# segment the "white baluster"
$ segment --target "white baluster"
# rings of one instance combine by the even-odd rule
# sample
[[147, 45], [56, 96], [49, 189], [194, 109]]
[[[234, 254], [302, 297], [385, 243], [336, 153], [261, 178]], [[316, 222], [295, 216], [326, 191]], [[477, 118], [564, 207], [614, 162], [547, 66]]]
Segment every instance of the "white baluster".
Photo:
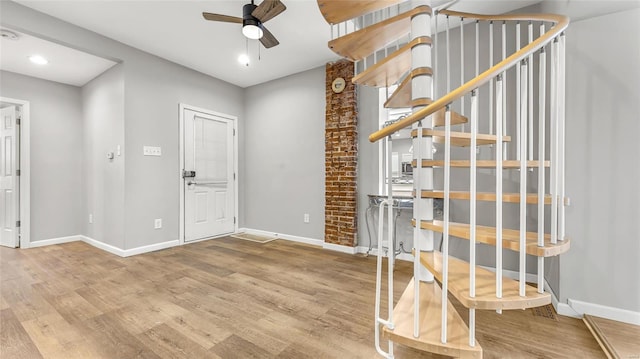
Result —
[[528, 65], [526, 60], [522, 60], [521, 71], [521, 87], [520, 91], [521, 99], [520, 118], [523, 122], [520, 127], [521, 132], [520, 137], [522, 141], [517, 149], [520, 153], [520, 213], [519, 270], [519, 296], [526, 296], [526, 256], [527, 212], [527, 144], [526, 140], [527, 136], [527, 127], [524, 121], [526, 119], [528, 112], [527, 106], [528, 102], [528, 85], [527, 81]]
[[[539, 136], [538, 147], [538, 210], [537, 246], [544, 247], [544, 239], [545, 199], [545, 168], [544, 164], [545, 160], [545, 124], [546, 68], [546, 57], [545, 48], [542, 47], [539, 56], [539, 95], [538, 99], [539, 103], [538, 129]], [[538, 293], [544, 293], [544, 257], [538, 257]], [[541, 34], [544, 34], [544, 25], [541, 25]]]
[[[508, 133], [507, 128], [507, 122], [506, 117], [507, 109], [506, 111], [507, 97], [507, 71], [502, 72], [503, 88], [502, 97], [503, 95], [502, 104], [502, 115], [501, 119], [502, 123], [502, 132], [505, 136]], [[502, 60], [505, 60], [506, 56], [506, 49], [507, 45], [506, 36], [506, 21], [503, 21], [501, 29], [502, 31]], [[503, 157], [506, 161], [507, 157], [508, 144], [506, 143], [502, 145], [503, 151]]]
[[449, 15], [446, 15], [446, 34], [445, 32], [446, 38], [446, 93], [452, 92], [451, 91], [451, 73], [450, 48], [450, 28]]
[[443, 216], [444, 228], [443, 233], [442, 272], [442, 300], [441, 333], [441, 343], [447, 343], [447, 312], [448, 276], [448, 266], [449, 244], [449, 228], [450, 208], [449, 204], [450, 194], [450, 170], [451, 148], [451, 115], [450, 106], [447, 104], [445, 115], [445, 136], [444, 181], [444, 201]]
[[[460, 51], [461, 49], [460, 56], [460, 85], [463, 85], [465, 82], [465, 73], [464, 69], [465, 65], [464, 54], [464, 19], [462, 16], [460, 19]], [[465, 98], [464, 96], [460, 98], [461, 115], [465, 116]], [[465, 126], [466, 125], [462, 124], [462, 132], [466, 131], [465, 130]]]
[[[490, 81], [489, 86], [489, 134], [493, 135], [494, 131], [494, 115], [493, 117], [494, 109], [494, 103], [493, 99], [494, 95], [494, 81]], [[494, 43], [493, 26], [493, 21], [489, 21], [489, 68], [494, 65], [493, 60]]]
[[559, 178], [558, 191], [559, 221], [558, 240], [563, 241], [565, 240], [565, 159], [565, 102], [566, 91], [565, 84], [565, 48], [565, 35], [563, 31], [559, 38], [559, 68], [558, 72], [559, 88], [558, 94], [559, 108], [558, 114], [559, 126], [559, 143], [558, 164]]
[[[477, 164], [477, 157], [476, 153], [478, 124], [479, 120], [478, 109], [478, 97], [477, 90], [473, 90], [471, 98], [471, 118], [470, 129], [471, 133], [470, 154], [470, 202], [469, 206], [470, 212], [470, 251], [469, 255], [470, 263], [470, 272], [469, 276], [470, 286], [470, 297], [474, 298], [476, 294], [476, 216], [477, 186], [476, 188]], [[469, 346], [475, 346], [475, 309], [470, 307], [469, 314]]]
[[557, 101], [558, 91], [558, 44], [556, 38], [551, 45], [551, 60], [550, 103], [550, 183], [551, 207], [551, 243], [557, 244], [558, 200], [557, 181], [558, 172], [557, 168], [558, 162], [557, 158], [558, 136], [558, 105]]
[[[534, 100], [533, 91], [533, 80], [534, 58], [532, 53], [528, 58], [529, 65], [528, 68], [528, 85], [529, 83], [528, 92], [529, 93], [528, 100], [529, 100], [528, 105], [529, 110], [527, 119], [528, 129], [528, 159], [532, 161], [534, 157], [533, 142], [533, 98]], [[531, 21], [529, 21], [528, 28], [528, 45], [533, 41], [533, 25]]]
[[[502, 298], [502, 212], [502, 197], [503, 157], [502, 126], [496, 125], [496, 132], [497, 139], [496, 144], [496, 228], [496, 298]], [[504, 80], [503, 75], [499, 75], [496, 82], [496, 122], [498, 125], [498, 119], [502, 119], [503, 103], [503, 86]]]
[[[521, 110], [522, 105], [521, 100], [521, 62], [519, 61], [516, 65], [516, 139], [515, 143], [516, 153], [516, 160], [520, 160], [520, 144], [523, 139], [521, 137], [521, 132], [520, 128], [522, 123]], [[520, 49], [521, 38], [520, 33], [520, 23], [518, 20], [516, 23], [516, 52]]]

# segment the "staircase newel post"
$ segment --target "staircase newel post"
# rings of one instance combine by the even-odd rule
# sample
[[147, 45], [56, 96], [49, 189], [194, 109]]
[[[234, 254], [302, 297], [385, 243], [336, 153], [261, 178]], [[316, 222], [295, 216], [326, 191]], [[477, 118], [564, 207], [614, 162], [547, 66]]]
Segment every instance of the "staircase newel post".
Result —
[[[414, 216], [416, 223], [414, 231], [414, 244], [415, 250], [414, 267], [415, 289], [414, 312], [414, 337], [418, 337], [420, 332], [419, 324], [420, 320], [419, 311], [420, 285], [419, 281], [433, 282], [434, 277], [420, 262], [420, 251], [434, 251], [434, 231], [422, 229], [420, 224], [425, 220], [433, 220], [433, 199], [422, 199], [421, 193], [422, 189], [433, 189], [433, 168], [422, 166], [422, 159], [433, 159], [433, 146], [431, 137], [423, 137], [422, 131], [423, 127], [432, 128], [432, 119], [428, 118], [413, 125], [413, 129], [419, 133], [413, 140], [414, 158], [417, 162], [417, 168], [414, 172], [414, 190], [416, 194], [414, 202]], [[414, 76], [411, 81], [412, 104], [417, 99], [433, 99], [433, 84], [431, 76]], [[411, 70], [427, 67], [432, 67], [432, 61], [431, 44], [418, 44], [411, 49]], [[411, 29], [410, 36], [412, 40], [425, 36], [431, 36], [431, 14], [421, 13], [411, 18]], [[431, 0], [412, 0], [412, 8], [423, 5], [430, 6]], [[421, 105], [411, 107], [414, 113], [425, 106]]]
[[[424, 168], [418, 162], [418, 181], [414, 181], [414, 189], [417, 195], [414, 205], [414, 216], [417, 222], [416, 229], [417, 238], [420, 242], [419, 246], [422, 251], [432, 251], [434, 247], [434, 231], [420, 229], [419, 224], [421, 220], [433, 220], [433, 200], [420, 198], [420, 190], [425, 189], [433, 190], [433, 168]], [[416, 76], [411, 79], [412, 100], [428, 98], [432, 99], [432, 78], [428, 76]], [[411, 49], [412, 61], [412, 70], [419, 68], [432, 66], [431, 55], [431, 46], [427, 44], [418, 44]], [[424, 36], [431, 36], [431, 18], [429, 14], [418, 14], [411, 19], [411, 40]], [[421, 159], [433, 159], [433, 145], [430, 137], [417, 136], [414, 140], [413, 148], [421, 151], [420, 155]], [[433, 275], [420, 265], [420, 273], [415, 273], [416, 277], [422, 281], [433, 282]], [[424, 128], [433, 128], [431, 118], [416, 124], [412, 127], [416, 130], [421, 123]], [[414, 0], [413, 7], [424, 5], [430, 6], [430, 0]], [[425, 106], [420, 105], [412, 108], [414, 113]], [[414, 155], [417, 161], [418, 154], [415, 150]]]

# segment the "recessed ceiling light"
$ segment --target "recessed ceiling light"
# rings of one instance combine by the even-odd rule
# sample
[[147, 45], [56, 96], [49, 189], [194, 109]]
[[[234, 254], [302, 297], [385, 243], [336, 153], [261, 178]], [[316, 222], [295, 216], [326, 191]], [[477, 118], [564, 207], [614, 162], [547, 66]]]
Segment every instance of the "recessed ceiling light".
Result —
[[33, 63], [39, 65], [44, 65], [48, 64], [48, 60], [42, 56], [40, 55], [33, 55], [29, 57], [29, 60]]
[[250, 61], [249, 56], [246, 54], [241, 54], [238, 58], [238, 62], [243, 65], [248, 66]]

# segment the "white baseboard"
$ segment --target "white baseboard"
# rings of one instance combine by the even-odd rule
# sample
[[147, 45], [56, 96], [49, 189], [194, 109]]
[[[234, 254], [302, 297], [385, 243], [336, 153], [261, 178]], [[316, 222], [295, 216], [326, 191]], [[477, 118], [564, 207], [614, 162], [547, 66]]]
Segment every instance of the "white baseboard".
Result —
[[356, 254], [356, 247], [351, 247], [329, 243], [324, 242], [322, 245], [323, 248], [338, 252], [350, 254]]
[[554, 292], [550, 289], [551, 287], [545, 278], [545, 288], [549, 288], [547, 290], [551, 295], [552, 300], [552, 304], [557, 314], [570, 317], [577, 318], [582, 318], [582, 315], [573, 310], [568, 304], [560, 302]]
[[180, 244], [178, 240], [169, 241], [138, 247], [134, 248], [125, 250], [122, 252], [124, 253], [123, 257], [127, 257], [145, 253], [156, 251], [177, 246]]
[[612, 307], [591, 303], [581, 301], [569, 298], [567, 299], [569, 307], [581, 316], [585, 314], [590, 315], [626, 323], [640, 326], [640, 312], [638, 312]]
[[59, 244], [72, 242], [77, 241], [81, 241], [83, 240], [81, 235], [73, 235], [75, 236], [70, 236], [54, 238], [50, 239], [42, 240], [38, 241], [34, 241], [30, 243], [30, 248]]
[[260, 230], [248, 228], [239, 228], [238, 233], [245, 233], [257, 235], [268, 236], [274, 236], [279, 239], [283, 239], [295, 242], [308, 244], [323, 247], [324, 241], [319, 239], [316, 239], [305, 237], [291, 235]]
[[91, 245], [97, 248], [108, 252], [117, 255], [121, 257], [125, 257], [125, 250], [116, 247], [105, 243], [94, 239], [87, 236], [81, 236], [83, 241], [86, 243]]
[[134, 248], [125, 250], [116, 247], [94, 239], [86, 236], [80, 236], [83, 241], [95, 247], [116, 255], [123, 257], [128, 257], [141, 254], [177, 246], [179, 245], [179, 240], [175, 240], [144, 246]]

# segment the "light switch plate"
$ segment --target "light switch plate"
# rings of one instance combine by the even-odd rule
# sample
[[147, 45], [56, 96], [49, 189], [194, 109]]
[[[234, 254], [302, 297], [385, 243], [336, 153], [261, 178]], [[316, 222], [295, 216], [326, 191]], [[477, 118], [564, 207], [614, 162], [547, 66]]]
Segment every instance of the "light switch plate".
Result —
[[146, 156], [162, 156], [161, 147], [151, 146], [143, 146], [143, 155]]

